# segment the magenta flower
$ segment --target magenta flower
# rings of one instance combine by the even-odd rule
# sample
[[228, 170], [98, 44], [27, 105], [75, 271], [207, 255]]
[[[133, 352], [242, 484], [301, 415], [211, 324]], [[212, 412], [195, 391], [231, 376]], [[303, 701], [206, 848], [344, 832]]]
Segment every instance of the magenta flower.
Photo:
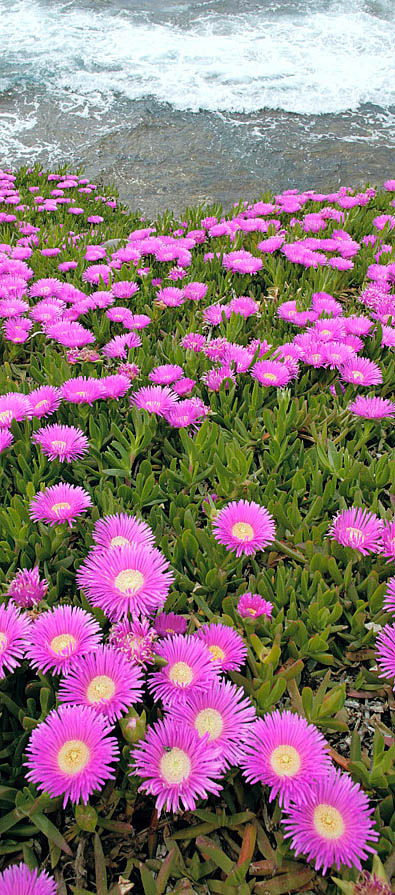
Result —
[[269, 802], [279, 795], [280, 805], [288, 805], [293, 801], [304, 802], [314, 781], [327, 776], [331, 768], [328, 746], [321, 733], [303, 718], [291, 712], [275, 710], [272, 714], [268, 714], [257, 720], [252, 729], [249, 740], [244, 747], [244, 756], [241, 762], [244, 775], [249, 782], [260, 782], [271, 787]]
[[167, 665], [151, 675], [148, 682], [148, 687], [155, 699], [161, 699], [164, 705], [171, 707], [176, 703], [183, 704], [192, 693], [209, 690], [217, 678], [215, 666], [207, 648], [202, 642], [190, 635], [175, 635], [167, 637], [157, 645], [156, 653], [166, 659]]
[[[380, 669], [380, 677], [386, 678], [391, 680], [395, 679], [395, 624], [393, 625], [385, 625], [379, 634], [376, 639], [377, 659], [377, 663]], [[392, 608], [387, 594], [386, 608]], [[391, 590], [391, 597], [392, 599], [393, 584]], [[395, 680], [394, 682], [394, 690], [395, 688]]]
[[169, 385], [183, 375], [183, 370], [181, 366], [173, 364], [164, 364], [156, 367], [150, 372], [148, 377], [153, 384], [162, 385]]
[[40, 429], [33, 433], [32, 440], [41, 446], [42, 451], [51, 461], [57, 459], [61, 461], [71, 462], [84, 456], [89, 450], [89, 444], [88, 440], [81, 430], [72, 426], [64, 426], [55, 424]]
[[57, 885], [54, 879], [49, 876], [45, 871], [39, 873], [37, 869], [30, 870], [27, 865], [22, 863], [18, 865], [13, 865], [9, 867], [0, 874], [0, 889], [1, 895], [56, 895], [57, 889]]
[[196, 380], [187, 377], [183, 377], [176, 381], [172, 383], [172, 388], [176, 395], [180, 397], [191, 394], [193, 389], [196, 384]]
[[255, 379], [262, 385], [267, 387], [272, 386], [282, 388], [288, 384], [292, 378], [292, 375], [288, 365], [279, 361], [262, 360], [255, 363], [251, 371], [251, 376]]
[[107, 286], [112, 272], [111, 267], [105, 264], [98, 264], [96, 265], [91, 265], [83, 272], [82, 277], [83, 281], [88, 282], [92, 284], [98, 285], [101, 279]]
[[184, 286], [183, 291], [185, 298], [189, 299], [193, 301], [197, 301], [201, 300], [205, 297], [209, 287], [205, 284], [200, 282], [190, 282]]
[[374, 397], [357, 396], [353, 402], [348, 405], [348, 410], [358, 416], [368, 419], [380, 419], [388, 417], [392, 417], [395, 413], [395, 403], [391, 400], [373, 396]]
[[261, 616], [265, 616], [271, 619], [273, 606], [270, 602], [265, 600], [259, 595], [248, 592], [242, 595], [239, 599], [237, 607], [237, 610], [242, 618], [256, 618]]
[[149, 412], [162, 416], [174, 406], [178, 400], [178, 396], [167, 386], [153, 386], [141, 388], [134, 393], [131, 399], [131, 405]]
[[119, 281], [112, 284], [111, 291], [114, 296], [121, 299], [130, 298], [140, 290], [137, 283], [129, 281]]
[[192, 425], [206, 417], [210, 409], [204, 403], [200, 398], [191, 398], [180, 401], [165, 413], [165, 418], [170, 425], [175, 428], [183, 428]]
[[103, 346], [102, 352], [106, 357], [113, 358], [125, 358], [127, 354], [127, 349], [141, 346], [141, 339], [133, 332], [116, 336]]
[[212, 658], [213, 664], [217, 671], [224, 672], [234, 670], [238, 671], [244, 663], [247, 655], [247, 648], [241, 636], [231, 627], [218, 623], [210, 623], [205, 625], [196, 632], [195, 636], [206, 645]]
[[382, 522], [374, 513], [358, 507], [353, 507], [349, 509], [340, 511], [333, 518], [328, 534], [332, 538], [342, 545], [351, 547], [360, 551], [361, 554], [366, 555], [369, 553], [381, 553], [382, 549]]
[[122, 620], [113, 625], [110, 632], [109, 641], [113, 648], [124, 655], [132, 665], [136, 664], [145, 668], [148, 664], [152, 664], [154, 660], [156, 633], [155, 629], [151, 627], [150, 622], [144, 618], [141, 620], [136, 620], [131, 622], [127, 619]]
[[347, 333], [359, 336], [366, 336], [373, 327], [373, 322], [369, 318], [362, 316], [354, 316], [356, 315], [342, 318], [343, 324]]
[[196, 731], [183, 724], [175, 725], [171, 717], [163, 721], [158, 721], [149, 728], [144, 741], [140, 741], [133, 753], [133, 762], [132, 773], [144, 778], [140, 790], [156, 797], [156, 806], [159, 816], [164, 806], [166, 810], [180, 811], [182, 806], [187, 810], [195, 810], [198, 798], [207, 798], [209, 793], [219, 796], [221, 787], [214, 779], [220, 775], [221, 767], [216, 752], [208, 745], [207, 738], [201, 739]]
[[107, 779], [113, 779], [115, 775], [112, 766], [120, 756], [116, 739], [108, 735], [110, 728], [105, 717], [88, 706], [65, 705], [51, 712], [46, 719], [33, 730], [26, 750], [28, 755], [26, 763], [29, 769], [26, 777], [41, 790], [47, 791], [53, 798], [64, 794], [63, 808], [69, 800], [76, 804], [80, 799], [86, 804], [92, 792], [102, 788]]
[[180, 344], [186, 349], [198, 353], [202, 350], [203, 346], [206, 344], [206, 340], [205, 336], [199, 333], [189, 332], [180, 340]]
[[230, 363], [217, 368], [213, 368], [202, 375], [201, 379], [206, 385], [209, 390], [212, 391], [218, 392], [222, 383], [226, 383], [225, 387], [229, 388], [230, 384], [236, 382], [236, 378]]
[[229, 347], [229, 343], [226, 339], [222, 337], [218, 337], [207, 342], [203, 347], [203, 352], [210, 360], [215, 361], [223, 361], [225, 357], [227, 351]]
[[102, 552], [113, 549], [140, 544], [152, 547], [155, 539], [151, 528], [143, 521], [134, 516], [130, 516], [124, 513], [105, 516], [96, 522], [92, 533], [92, 537], [95, 543], [95, 552]]
[[[142, 314], [136, 314], [132, 315], [128, 324], [128, 328], [135, 330], [143, 329], [147, 327], [150, 323], [151, 319], [148, 315]], [[131, 345], [128, 347], [137, 347], [132, 345]], [[140, 342], [141, 345], [141, 339]]]
[[395, 560], [395, 520], [390, 521], [384, 520], [382, 524], [382, 547], [381, 554], [386, 557], [388, 557], [388, 562]]
[[88, 493], [81, 487], [64, 483], [60, 483], [49, 487], [35, 495], [29, 506], [29, 514], [33, 521], [43, 521], [51, 526], [67, 522], [70, 527], [75, 519], [84, 512], [88, 507], [92, 506], [92, 501]]
[[60, 405], [62, 396], [60, 391], [58, 388], [51, 386], [43, 386], [31, 392], [28, 396], [30, 407], [30, 414], [35, 417], [40, 418], [50, 415], [56, 411]]
[[391, 577], [387, 582], [387, 588], [384, 598], [383, 609], [388, 612], [393, 612], [395, 615], [395, 577]]
[[13, 420], [19, 421], [24, 419], [30, 417], [31, 413], [29, 400], [26, 395], [15, 392], [11, 392], [0, 396], [0, 427], [4, 427], [9, 428]]
[[387, 883], [381, 879], [378, 878], [375, 874], [371, 874], [367, 871], [363, 871], [357, 882], [354, 884], [353, 891], [353, 895], [393, 895], [393, 891]]
[[244, 692], [229, 681], [216, 681], [209, 691], [191, 694], [186, 704], [180, 706], [176, 703], [172, 708], [168, 718], [179, 724], [184, 724], [197, 731], [200, 738], [208, 736], [210, 744], [216, 747], [220, 760], [226, 765], [238, 764], [243, 755], [243, 744], [247, 742], [251, 728], [251, 723], [255, 717], [255, 709], [249, 698], [245, 697]]
[[27, 341], [29, 333], [33, 326], [33, 322], [28, 319], [21, 317], [16, 318], [12, 318], [6, 321], [3, 328], [5, 339], [14, 343], [23, 343]]
[[14, 439], [12, 433], [8, 429], [2, 428], [4, 429], [0, 429], [0, 454], [11, 445]]
[[161, 612], [154, 621], [154, 628], [159, 637], [164, 637], [179, 634], [185, 634], [187, 627], [187, 622], [184, 617], [171, 612], [169, 613]]
[[45, 330], [47, 337], [54, 339], [60, 344], [70, 348], [78, 348], [95, 342], [95, 336], [91, 331], [86, 329], [83, 325], [77, 322], [71, 322], [67, 320], [61, 320], [46, 325]]
[[260, 308], [259, 303], [250, 297], [248, 296], [240, 296], [230, 300], [228, 307], [230, 312], [241, 315], [245, 318], [247, 318], [258, 313]]
[[128, 612], [139, 615], [151, 615], [163, 606], [168, 595], [169, 589], [174, 577], [172, 572], [168, 570], [169, 564], [159, 550], [140, 544], [133, 543], [130, 547], [126, 546], [119, 550], [113, 550], [88, 557], [78, 571], [77, 578], [78, 586], [85, 592], [93, 606], [101, 608], [110, 619], [116, 621], [126, 616]]
[[167, 287], [158, 290], [157, 295], [157, 302], [167, 307], [178, 307], [182, 305], [185, 301], [184, 293], [182, 289], [179, 289], [175, 287]]
[[43, 600], [48, 590], [48, 584], [46, 578], [40, 579], [39, 572], [39, 567], [35, 566], [34, 568], [29, 570], [25, 568], [18, 571], [14, 579], [10, 583], [6, 595], [11, 597], [20, 607], [27, 608], [31, 608]]
[[0, 678], [5, 678], [5, 670], [13, 671], [20, 663], [26, 649], [27, 637], [29, 632], [30, 622], [26, 616], [20, 614], [19, 610], [11, 601], [8, 606], [0, 605]]
[[104, 389], [103, 397], [106, 398], [117, 399], [124, 396], [130, 388], [130, 379], [126, 376], [119, 373], [104, 377], [101, 381]]
[[231, 502], [218, 512], [213, 522], [213, 533], [216, 540], [225, 545], [228, 550], [236, 552], [236, 556], [247, 555], [253, 555], [258, 551], [262, 550], [275, 539], [275, 527], [273, 518], [266, 508], [255, 503], [244, 500]]
[[65, 381], [61, 387], [60, 391], [63, 399], [71, 403], [87, 403], [91, 406], [94, 401], [104, 397], [104, 388], [102, 380], [89, 377], [80, 376]]
[[296, 856], [302, 853], [306, 855], [308, 861], [313, 862], [316, 870], [322, 869], [324, 874], [334, 863], [338, 869], [343, 865], [361, 870], [361, 860], [365, 860], [369, 853], [376, 852], [371, 843], [379, 838], [373, 827], [371, 816], [373, 811], [365, 794], [358, 785], [348, 775], [333, 771], [331, 774], [319, 781], [307, 792], [305, 800], [289, 807], [283, 822], [285, 829], [285, 837], [289, 837]]
[[50, 669], [57, 673], [66, 673], [74, 666], [76, 659], [98, 648], [100, 641], [100, 627], [92, 615], [79, 607], [72, 607], [68, 605], [62, 605], [41, 614], [33, 623], [29, 631], [29, 643], [26, 649], [26, 653], [33, 667], [38, 668], [44, 672]]
[[4, 298], [0, 300], [0, 318], [9, 318], [18, 317], [26, 313], [29, 309], [29, 303], [21, 299], [16, 298], [12, 299], [8, 298]]
[[223, 254], [223, 267], [242, 274], [246, 273], [251, 275], [257, 273], [263, 266], [262, 260], [253, 256], [250, 252], [243, 250]]
[[61, 681], [58, 693], [58, 698], [61, 703], [90, 706], [98, 713], [104, 714], [109, 721], [114, 721], [121, 717], [123, 713], [127, 711], [133, 703], [140, 701], [142, 693], [142, 674], [136, 665], [131, 664], [123, 654], [108, 646], [98, 646], [95, 651], [76, 660], [66, 677]]
[[357, 386], [361, 386], [366, 387], [382, 383], [382, 374], [380, 368], [374, 362], [362, 357], [352, 357], [344, 363], [340, 369], [340, 375], [343, 381], [352, 383]]

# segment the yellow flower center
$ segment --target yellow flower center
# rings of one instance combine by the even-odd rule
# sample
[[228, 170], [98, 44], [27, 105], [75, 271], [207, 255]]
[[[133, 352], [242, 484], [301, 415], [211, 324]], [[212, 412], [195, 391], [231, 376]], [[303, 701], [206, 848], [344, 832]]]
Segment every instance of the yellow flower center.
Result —
[[344, 832], [345, 826], [342, 816], [336, 808], [328, 804], [322, 803], [315, 808], [313, 818], [315, 829], [323, 838], [330, 840], [339, 839]]
[[63, 451], [66, 447], [66, 442], [64, 441], [58, 440], [54, 440], [50, 443], [53, 449]]
[[7, 410], [0, 412], [0, 423], [6, 423], [11, 422], [13, 418], [13, 414], [11, 410]]
[[65, 633], [65, 634], [58, 635], [51, 640], [50, 646], [51, 650], [58, 655], [67, 652], [72, 653], [77, 645], [77, 640], [70, 634]]
[[266, 380], [275, 382], [277, 380], [277, 376], [276, 375], [272, 373], [267, 372], [263, 374], [263, 378]]
[[113, 548], [118, 547], [130, 546], [130, 541], [126, 538], [122, 536], [116, 536], [111, 539], [109, 547]]
[[194, 675], [192, 670], [188, 664], [181, 661], [174, 664], [171, 668], [169, 672], [169, 677], [170, 681], [178, 686], [182, 687], [189, 686], [193, 680]]
[[177, 747], [173, 747], [169, 752], [165, 752], [160, 761], [160, 771], [167, 784], [179, 784], [188, 779], [191, 769], [191, 762], [189, 757], [185, 751]]
[[86, 695], [89, 702], [92, 703], [96, 703], [105, 700], [109, 700], [114, 695], [115, 689], [115, 684], [112, 678], [106, 675], [98, 675], [92, 679], [87, 689]]
[[232, 526], [231, 535], [241, 541], [251, 541], [254, 536], [254, 531], [252, 527], [249, 523], [243, 522], [239, 522]]
[[328, 330], [321, 330], [321, 335], [331, 335], [330, 331]]
[[356, 381], [360, 382], [363, 381], [363, 373], [359, 371], [354, 370], [353, 372], [352, 370], [352, 378]]
[[138, 570], [130, 569], [125, 569], [116, 576], [114, 583], [115, 587], [124, 594], [135, 594], [141, 587], [144, 583], [144, 576]]
[[300, 756], [298, 752], [293, 746], [286, 744], [279, 746], [272, 751], [270, 758], [270, 763], [273, 770], [278, 777], [293, 777], [299, 770], [301, 763]]
[[312, 358], [313, 363], [319, 363], [321, 359], [321, 355], [319, 354], [314, 354], [311, 356]]
[[247, 612], [252, 616], [256, 616], [257, 610], [256, 610], [251, 607], [247, 607]]
[[6, 648], [8, 643], [8, 639], [5, 633], [4, 632], [0, 632], [0, 653], [4, 652]]
[[363, 533], [357, 528], [353, 527], [346, 527], [346, 531], [352, 544], [356, 546], [363, 544], [365, 541], [365, 537]]
[[60, 770], [70, 775], [75, 775], [82, 771], [88, 763], [90, 756], [90, 751], [86, 744], [80, 740], [67, 740], [59, 751], [57, 759]]
[[49, 402], [47, 399], [46, 399], [39, 401], [35, 406], [35, 408], [36, 410], [41, 408], [42, 407], [48, 406]]
[[213, 660], [222, 662], [223, 661], [225, 657], [225, 653], [219, 646], [214, 644], [208, 647], [210, 653]]
[[85, 398], [87, 396], [87, 392], [85, 391], [78, 391], [80, 392], [76, 392], [76, 396]]
[[59, 503], [54, 503], [51, 508], [52, 512], [58, 517], [58, 520], [62, 515], [63, 516], [66, 510], [71, 510], [71, 505], [69, 502], [68, 504], [66, 500], [64, 500]]
[[195, 719], [194, 725], [200, 737], [202, 737], [207, 733], [209, 733], [209, 740], [215, 740], [221, 735], [223, 728], [223, 720], [220, 712], [212, 708], [208, 708], [199, 712]]

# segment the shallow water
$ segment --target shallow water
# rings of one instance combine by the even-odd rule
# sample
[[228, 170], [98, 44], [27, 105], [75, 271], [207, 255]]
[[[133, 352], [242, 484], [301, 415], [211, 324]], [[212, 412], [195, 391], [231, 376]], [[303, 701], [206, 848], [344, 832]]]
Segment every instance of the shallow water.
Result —
[[265, 190], [293, 187], [335, 188], [339, 184], [379, 183], [395, 173], [395, 3], [391, 0], [349, 0], [347, 7], [339, 0], [170, 0], [165, 4], [156, 0], [67, 0], [0, 0], [1, 57], [0, 66], [0, 164], [15, 166], [34, 161], [49, 167], [65, 162], [71, 166], [82, 165], [90, 177], [115, 183], [123, 199], [150, 215], [169, 206], [180, 210], [191, 202], [219, 200], [227, 207], [241, 196], [251, 199]]

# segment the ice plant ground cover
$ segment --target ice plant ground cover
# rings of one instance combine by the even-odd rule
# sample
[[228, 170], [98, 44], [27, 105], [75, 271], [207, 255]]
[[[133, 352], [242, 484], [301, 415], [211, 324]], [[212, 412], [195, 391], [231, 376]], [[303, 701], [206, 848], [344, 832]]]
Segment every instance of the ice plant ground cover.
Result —
[[110, 190], [91, 183], [80, 173], [35, 170], [0, 171], [0, 492], [0, 771], [0, 895], [167, 895], [278, 895], [295, 892], [358, 895], [390, 895], [395, 875], [395, 483], [395, 181], [359, 192], [343, 187], [329, 194], [292, 190], [231, 209], [190, 207], [180, 221], [169, 213], [151, 222], [122, 206]]

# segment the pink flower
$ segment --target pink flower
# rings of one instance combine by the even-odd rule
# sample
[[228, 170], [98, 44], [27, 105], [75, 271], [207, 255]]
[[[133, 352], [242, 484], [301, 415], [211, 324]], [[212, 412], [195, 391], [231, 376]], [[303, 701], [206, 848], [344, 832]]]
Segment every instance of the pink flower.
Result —
[[100, 645], [96, 650], [76, 660], [66, 677], [61, 681], [58, 693], [59, 702], [71, 705], [80, 705], [92, 707], [96, 713], [101, 713], [110, 721], [114, 721], [121, 717], [123, 713], [127, 711], [133, 703], [140, 701], [142, 693], [142, 676], [140, 670], [129, 662], [123, 654], [108, 646]]
[[84, 456], [89, 450], [89, 444], [88, 440], [81, 430], [72, 426], [63, 426], [55, 424], [38, 430], [32, 434], [32, 440], [41, 446], [42, 451], [50, 460], [54, 460], [58, 458], [61, 462], [71, 462]]
[[151, 615], [163, 606], [168, 595], [169, 589], [174, 577], [172, 572], [168, 571], [169, 565], [160, 551], [145, 545], [133, 543], [130, 547], [126, 546], [119, 550], [112, 550], [89, 556], [80, 567], [77, 574], [78, 585], [86, 594], [93, 606], [99, 606], [111, 620], [117, 621], [131, 612], [136, 615]]
[[25, 569], [19, 570], [9, 585], [6, 594], [21, 607], [26, 608], [31, 608], [43, 600], [48, 590], [48, 584], [46, 578], [40, 579], [39, 572], [39, 567], [36, 566], [32, 569]]
[[0, 454], [11, 445], [14, 439], [12, 434], [9, 430], [4, 428], [0, 429]]
[[262, 385], [266, 387], [274, 387], [283, 388], [292, 380], [292, 374], [289, 368], [286, 364], [279, 361], [262, 360], [255, 363], [251, 371], [251, 376], [255, 379]]
[[103, 398], [117, 399], [124, 396], [130, 388], [130, 379], [126, 376], [119, 373], [111, 375], [102, 378], [101, 381], [104, 391], [103, 392]]
[[275, 539], [275, 527], [272, 515], [262, 506], [254, 502], [249, 502], [245, 500], [231, 502], [218, 512], [213, 522], [213, 533], [216, 540], [225, 545], [228, 550], [236, 552], [236, 556], [247, 555], [253, 555], [258, 551], [262, 550]]
[[103, 264], [98, 264], [96, 265], [91, 265], [83, 272], [82, 277], [83, 281], [98, 285], [101, 279], [107, 286], [113, 269], [107, 265]]
[[272, 714], [268, 714], [255, 722], [248, 742], [244, 748], [244, 757], [241, 763], [244, 775], [248, 781], [254, 783], [259, 782], [270, 786], [269, 802], [279, 795], [280, 805], [288, 806], [293, 800], [303, 804], [314, 781], [327, 776], [331, 768], [329, 748], [321, 733], [303, 718], [291, 712], [275, 710]]
[[15, 392], [11, 392], [0, 396], [0, 428], [3, 427], [9, 428], [13, 420], [19, 421], [24, 419], [30, 417], [31, 413], [29, 400], [27, 396], [23, 394]]
[[110, 631], [109, 641], [114, 650], [124, 655], [127, 659], [129, 664], [134, 665], [138, 665], [145, 668], [154, 662], [156, 631], [145, 618], [131, 622], [127, 619], [122, 620], [113, 625]]
[[19, 609], [11, 601], [8, 606], [0, 605], [0, 678], [4, 678], [6, 669], [12, 672], [20, 663], [25, 652], [30, 624], [28, 617], [20, 614]]
[[185, 377], [183, 377], [173, 383], [172, 386], [173, 391], [180, 397], [190, 394], [196, 384], [196, 380]]
[[153, 384], [164, 385], [169, 385], [181, 376], [183, 375], [183, 370], [181, 366], [173, 364], [163, 364], [152, 369], [148, 377]]
[[102, 553], [107, 550], [117, 549], [139, 544], [153, 547], [154, 543], [154, 535], [151, 528], [143, 521], [138, 519], [136, 516], [131, 516], [125, 513], [104, 516], [96, 522], [92, 533], [92, 537], [95, 543], [94, 551]]
[[63, 399], [71, 403], [85, 403], [92, 405], [93, 401], [103, 398], [104, 390], [102, 380], [89, 377], [81, 376], [69, 379], [64, 382], [60, 389], [60, 392]]
[[[385, 611], [395, 613], [395, 577], [391, 577], [387, 582], [387, 588], [386, 592], [384, 596], [383, 608]], [[392, 532], [394, 530], [393, 527], [394, 523], [391, 523]]]
[[247, 654], [247, 649], [242, 638], [233, 628], [226, 625], [210, 623], [205, 625], [197, 631], [195, 636], [207, 646], [215, 668], [219, 671], [223, 672], [227, 671], [240, 670], [245, 661]]
[[343, 364], [340, 368], [340, 375], [344, 382], [350, 382], [357, 386], [361, 386], [365, 387], [382, 383], [382, 376], [381, 369], [374, 362], [364, 358], [352, 357]]
[[72, 522], [88, 508], [93, 504], [88, 493], [82, 487], [63, 483], [48, 487], [43, 491], [38, 493], [31, 501], [29, 507], [29, 514], [33, 521], [44, 521], [51, 526], [67, 522], [70, 527], [72, 527]]
[[339, 511], [334, 518], [327, 534], [341, 545], [351, 547], [360, 551], [363, 556], [369, 553], [382, 553], [382, 523], [374, 513], [358, 507], [352, 507], [350, 509]]
[[191, 398], [179, 402], [168, 410], [164, 415], [168, 423], [175, 428], [184, 428], [201, 420], [206, 416], [210, 409], [198, 398]]
[[163, 416], [175, 405], [178, 400], [178, 396], [168, 387], [154, 386], [139, 389], [134, 393], [131, 399], [131, 405], [155, 414], [159, 416]]
[[29, 633], [29, 643], [26, 648], [27, 655], [33, 667], [45, 672], [50, 670], [56, 673], [67, 673], [74, 665], [77, 658], [97, 649], [100, 642], [100, 627], [92, 615], [79, 607], [72, 607], [68, 605], [61, 605], [38, 616], [31, 626]]
[[186, 284], [183, 289], [184, 297], [193, 301], [198, 301], [203, 299], [206, 295], [209, 287], [205, 284], [200, 282], [191, 282]]
[[395, 413], [395, 403], [391, 400], [373, 396], [373, 397], [358, 396], [355, 400], [348, 405], [348, 410], [356, 415], [369, 419], [380, 419], [388, 417], [392, 417]]
[[205, 344], [206, 340], [205, 336], [199, 333], [190, 332], [185, 335], [180, 341], [180, 343], [185, 349], [196, 352], [200, 352]]
[[181, 704], [185, 703], [190, 694], [198, 692], [210, 690], [217, 677], [216, 670], [207, 647], [200, 641], [190, 635], [176, 635], [167, 637], [158, 643], [156, 648], [157, 654], [167, 661], [167, 665], [151, 675], [148, 682], [148, 687], [155, 699], [161, 699], [165, 706], [171, 706], [176, 703]]
[[27, 396], [29, 401], [30, 409], [30, 414], [35, 417], [40, 418], [50, 415], [56, 411], [60, 405], [62, 397], [61, 391], [57, 388], [52, 386], [43, 386], [33, 391]]
[[17, 865], [12, 865], [5, 869], [0, 875], [0, 889], [1, 895], [56, 895], [57, 889], [57, 885], [54, 880], [44, 871], [40, 874], [37, 869], [30, 870], [27, 865], [22, 863]]
[[270, 619], [272, 614], [273, 606], [270, 602], [265, 600], [259, 595], [248, 592], [242, 595], [239, 599], [237, 607], [237, 610], [242, 618], [256, 618], [264, 615]]
[[154, 621], [154, 628], [158, 635], [159, 636], [164, 637], [179, 634], [185, 634], [187, 627], [187, 623], [184, 617], [171, 612], [169, 613], [161, 612]]
[[129, 281], [119, 281], [112, 284], [111, 291], [114, 296], [122, 299], [126, 298], [130, 298], [138, 292], [139, 290], [137, 283]]
[[183, 724], [174, 725], [172, 718], [168, 718], [164, 721], [158, 721], [148, 729], [145, 740], [140, 742], [133, 752], [133, 765], [132, 774], [136, 774], [144, 780], [139, 789], [156, 797], [156, 806], [159, 816], [164, 806], [167, 810], [180, 811], [182, 807], [186, 810], [195, 810], [198, 798], [207, 798], [210, 792], [218, 797], [221, 787], [214, 779], [220, 775], [221, 767], [216, 751], [208, 746], [207, 738], [201, 739], [196, 731]]
[[236, 382], [236, 378], [230, 364], [224, 364], [217, 368], [213, 368], [202, 375], [201, 379], [206, 385], [209, 390], [219, 392], [222, 383], [226, 383], [225, 388], [229, 388], [230, 384]]
[[287, 808], [287, 816], [282, 819], [286, 837], [291, 839], [290, 843], [297, 857], [300, 853], [305, 854], [308, 861], [313, 862], [316, 870], [322, 869], [324, 874], [334, 863], [339, 870], [342, 865], [361, 869], [361, 860], [365, 860], [369, 853], [376, 852], [371, 843], [379, 838], [373, 827], [371, 817], [373, 810], [369, 805], [367, 797], [358, 784], [353, 783], [351, 777], [338, 771], [334, 771], [314, 785], [306, 795], [305, 800]]
[[177, 724], [185, 724], [190, 728], [196, 731], [201, 739], [208, 737], [209, 743], [216, 748], [218, 756], [225, 767], [230, 765], [239, 763], [243, 755], [243, 744], [248, 741], [251, 728], [251, 723], [255, 717], [255, 709], [249, 698], [245, 698], [244, 692], [229, 681], [216, 681], [209, 691], [191, 694], [186, 704], [179, 706], [175, 703], [167, 717]]
[[[377, 659], [377, 663], [380, 669], [379, 676], [391, 680], [395, 679], [395, 629], [395, 625], [385, 625], [378, 635], [376, 639]], [[393, 608], [389, 600], [387, 594], [387, 598], [385, 607], [387, 610]], [[394, 691], [395, 689], [395, 680], [394, 681]]]
[[101, 789], [106, 781], [115, 777], [113, 765], [119, 758], [119, 751], [116, 739], [109, 735], [110, 728], [104, 716], [88, 706], [65, 705], [51, 712], [46, 719], [33, 730], [26, 750], [28, 755], [26, 763], [28, 767], [27, 778], [41, 790], [48, 792], [52, 798], [64, 794], [63, 808], [69, 800], [74, 803], [82, 800], [86, 805], [91, 794], [96, 790]]

